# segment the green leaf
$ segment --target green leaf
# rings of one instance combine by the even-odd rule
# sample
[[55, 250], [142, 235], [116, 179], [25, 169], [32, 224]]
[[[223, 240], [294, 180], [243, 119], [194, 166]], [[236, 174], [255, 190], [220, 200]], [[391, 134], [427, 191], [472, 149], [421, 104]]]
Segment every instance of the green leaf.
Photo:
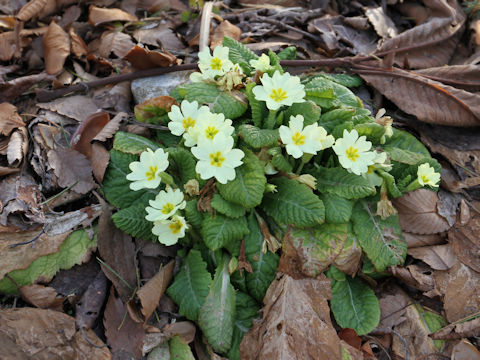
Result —
[[295, 249], [294, 255], [299, 268], [305, 275], [312, 277], [316, 277], [332, 264], [343, 248], [347, 238], [348, 232], [347, 224], [324, 224], [322, 225], [313, 227], [304, 230], [292, 227], [288, 232], [284, 240], [288, 242], [291, 247]]
[[134, 109], [135, 116], [138, 121], [153, 124], [157, 124], [162, 123], [169, 120], [167, 114], [170, 110], [172, 106], [176, 104], [176, 100], [174, 98], [167, 96], [160, 96], [145, 100], [144, 102], [135, 106]]
[[348, 232], [346, 241], [343, 248], [333, 263], [334, 266], [345, 273], [352, 275], [356, 274], [359, 268], [360, 262], [362, 255], [362, 250], [359, 244], [359, 242], [353, 231], [353, 227], [351, 223], [348, 223]]
[[253, 319], [258, 316], [259, 307], [253, 298], [241, 291], [236, 292], [236, 315], [233, 332], [232, 345], [227, 355], [229, 360], [240, 360], [240, 345], [244, 335], [251, 328]]
[[403, 264], [406, 256], [407, 246], [398, 222], [398, 216], [391, 216], [384, 220], [375, 215], [375, 210], [372, 209], [372, 205], [365, 201], [358, 201], [353, 210], [352, 218], [354, 229], [363, 250], [379, 272], [385, 271], [388, 267]]
[[238, 242], [249, 232], [245, 217], [234, 219], [218, 214], [216, 216], [208, 215], [204, 218], [201, 228], [201, 234], [204, 241], [208, 248], [212, 250], [216, 250], [228, 245], [231, 246]]
[[411, 151], [419, 154], [423, 154], [428, 157], [430, 156], [429, 152], [425, 146], [411, 134], [405, 131], [396, 129], [394, 127], [393, 131], [393, 135], [389, 138], [387, 140], [385, 144], [385, 148], [396, 147], [405, 150]]
[[348, 199], [357, 199], [369, 196], [376, 193], [375, 187], [369, 184], [368, 180], [360, 176], [350, 173], [346, 170], [340, 167], [330, 168], [323, 168], [321, 167], [315, 170], [314, 175], [317, 179], [317, 188], [320, 192], [333, 194]]
[[362, 103], [352, 91], [346, 87], [336, 82], [330, 80], [323, 77], [317, 77], [309, 81], [305, 86], [305, 90], [308, 95], [310, 89], [320, 88], [325, 89], [332, 89], [336, 97], [337, 103], [342, 106], [348, 106], [356, 108], [363, 108]]
[[358, 335], [366, 335], [377, 327], [380, 319], [380, 306], [374, 292], [357, 277], [353, 278], [347, 275], [345, 281], [332, 281], [332, 290], [331, 309], [339, 326], [343, 328], [351, 328], [355, 330]]
[[398, 147], [387, 146], [383, 149], [389, 154], [391, 160], [404, 164], [411, 165], [415, 165], [420, 162], [427, 158], [431, 157], [428, 155], [398, 148]]
[[201, 212], [198, 211], [197, 206], [197, 200], [190, 200], [186, 202], [185, 212], [185, 216], [188, 224], [190, 224], [199, 229], [201, 228], [201, 224], [203, 220], [203, 216]]
[[295, 103], [289, 107], [284, 111], [284, 122], [287, 123], [289, 122], [291, 116], [302, 115], [304, 118], [304, 126], [306, 126], [317, 122], [320, 118], [321, 112], [321, 108], [312, 101], [306, 101], [301, 103]]
[[225, 35], [223, 42], [223, 46], [229, 47], [229, 58], [232, 62], [241, 65], [242, 69], [247, 75], [251, 75], [252, 68], [249, 64], [250, 60], [257, 60], [258, 56], [241, 43]]
[[143, 239], [156, 240], [156, 236], [152, 233], [153, 223], [145, 219], [146, 214], [145, 208], [148, 204], [148, 201], [143, 201], [122, 209], [115, 213], [112, 217], [115, 226], [131, 236], [141, 238]]
[[347, 349], [342, 345], [341, 346], [341, 360], [353, 360], [352, 356], [351, 355]]
[[207, 296], [203, 305], [200, 310], [198, 321], [199, 326], [213, 350], [219, 353], [226, 353], [230, 349], [232, 342], [233, 331], [235, 315], [235, 307], [236, 297], [235, 291], [230, 282], [230, 278], [228, 268], [228, 258], [226, 255], [225, 258], [218, 266]]
[[305, 185], [301, 184], [296, 181], [282, 177], [270, 180], [272, 184], [277, 186], [277, 192], [265, 194], [264, 199], [261, 206], [266, 213], [274, 218], [278, 222], [285, 224], [292, 224], [298, 227], [303, 227], [314, 226], [323, 223], [325, 218], [325, 209], [322, 201]]
[[178, 146], [180, 142], [183, 138], [180, 136], [173, 135], [169, 130], [157, 130], [155, 140], [164, 147], [174, 147]]
[[380, 139], [384, 136], [385, 132], [385, 128], [381, 125], [376, 123], [362, 123], [354, 126], [354, 129], [358, 131], [359, 136], [366, 136], [367, 140], [371, 142], [375, 145], [381, 144], [380, 143]]
[[273, 145], [277, 145], [280, 140], [280, 137], [278, 129], [273, 130], [265, 129], [261, 129], [255, 126], [246, 124], [239, 127], [239, 134], [247, 144], [256, 149]]
[[207, 270], [207, 264], [203, 260], [200, 251], [196, 250], [190, 250], [189, 254], [184, 260], [179, 272], [176, 276], [171, 286], [167, 289], [167, 293], [179, 307], [179, 314], [186, 316], [189, 320], [196, 321], [198, 318], [199, 312], [209, 291], [209, 286], [212, 281], [210, 273]]
[[[75, 265], [82, 263], [89, 252], [97, 246], [97, 235], [90, 239], [86, 230], [78, 230], [71, 233], [62, 243], [59, 248], [58, 252], [40, 257], [35, 260], [25, 269], [19, 269], [11, 272], [7, 275], [14, 280], [18, 286], [32, 285], [36, 280], [40, 278], [45, 282], [49, 282], [60, 269], [69, 269]], [[17, 292], [17, 287], [9, 278], [5, 277], [0, 282], [0, 293], [11, 294]]]
[[126, 153], [138, 155], [145, 151], [149, 148], [154, 151], [161, 147], [156, 143], [142, 136], [131, 133], [119, 131], [115, 134], [113, 146], [114, 149]]
[[334, 109], [322, 114], [319, 120], [319, 124], [325, 128], [330, 134], [336, 126], [345, 122], [350, 121], [356, 112], [356, 108], [340, 108], [338, 109]]
[[[443, 317], [436, 313], [432, 311], [428, 311], [418, 304], [413, 304], [414, 308], [418, 313], [421, 321], [427, 328], [428, 333], [433, 333], [439, 330], [443, 327], [447, 325], [447, 321]], [[442, 350], [445, 344], [445, 340], [433, 340], [433, 344], [438, 351]]]
[[130, 206], [137, 201], [144, 201], [141, 199], [155, 197], [159, 190], [151, 189], [144, 189], [137, 191], [131, 190], [129, 186], [131, 182], [126, 179], [126, 175], [131, 172], [129, 168], [129, 164], [134, 161], [138, 161], [138, 156], [128, 154], [115, 150], [110, 150], [110, 161], [103, 180], [103, 185], [106, 198], [109, 203], [118, 208], [125, 208]]
[[236, 204], [230, 202], [226, 200], [219, 194], [214, 194], [212, 198], [211, 203], [212, 208], [222, 214], [232, 218], [237, 218], [245, 215], [246, 210], [243, 206]]
[[325, 208], [326, 223], [333, 223], [338, 224], [347, 223], [350, 219], [354, 203], [349, 200], [334, 194], [325, 193], [320, 196], [320, 199], [323, 201]]
[[[175, 178], [177, 185], [181, 187], [189, 180], [193, 179], [197, 179], [197, 174], [195, 169], [196, 165], [196, 160], [192, 153], [188, 150], [184, 148], [178, 147], [174, 147], [165, 149], [168, 154], [170, 164], [167, 170]], [[200, 180], [199, 179], [200, 187], [204, 181]]]
[[305, 92], [306, 94], [305, 99], [313, 102], [319, 106], [323, 108], [329, 108], [333, 107], [336, 102], [336, 96], [332, 88], [327, 86], [326, 84], [316, 84], [316, 86], [312, 86], [308, 87], [308, 82], [305, 88]]
[[235, 169], [236, 173], [235, 179], [224, 184], [217, 183], [217, 188], [224, 199], [233, 203], [239, 204], [246, 208], [252, 208], [260, 204], [262, 200], [266, 182], [266, 178], [264, 174], [264, 167], [260, 160], [250, 151], [244, 148], [245, 156], [243, 159], [243, 164], [239, 167]]
[[185, 85], [182, 87], [185, 91], [185, 99], [189, 101], [197, 101], [202, 104], [207, 104], [211, 105], [211, 108], [214, 113], [223, 113], [227, 119], [235, 119], [244, 114], [248, 107], [245, 95], [238, 91], [224, 91], [215, 85], [202, 82], [198, 83], [192, 83]]
[[395, 178], [390, 174], [389, 173], [382, 170], [378, 170], [378, 173], [384, 181], [386, 185], [388, 192], [392, 197], [396, 198], [402, 196], [402, 193], [398, 188], [395, 182]]
[[170, 359], [175, 360], [195, 360], [195, 357], [194, 357], [189, 345], [183, 342], [180, 336], [176, 335], [170, 339], [169, 342]]
[[319, 74], [323, 77], [349, 88], [352, 87], [357, 87], [362, 85], [363, 81], [360, 76], [356, 75], [343, 74], [323, 73]]
[[246, 92], [251, 110], [252, 116], [252, 120], [255, 126], [261, 127], [264, 119], [268, 117], [269, 112], [264, 101], [260, 101], [256, 99], [254, 93], [253, 95], [252, 89], [258, 84], [254, 83], [250, 83], [246, 85]]
[[253, 296], [257, 301], [262, 302], [266, 292], [272, 281], [274, 280], [279, 260], [279, 256], [269, 251], [265, 253], [262, 252], [262, 247], [264, 240], [264, 238], [254, 214], [252, 212], [247, 219], [250, 232], [245, 238], [245, 253], [247, 260], [252, 266], [252, 273], [246, 272], [246, 283], [249, 294]]
[[272, 156], [272, 160], [271, 161], [273, 165], [277, 170], [282, 171], [288, 173], [292, 172], [293, 168], [292, 164], [289, 162], [287, 157], [283, 155], [281, 147], [275, 147], [268, 150], [267, 153], [268, 154]]
[[294, 46], [290, 46], [280, 51], [277, 55], [280, 60], [295, 60], [297, 56], [297, 48]]

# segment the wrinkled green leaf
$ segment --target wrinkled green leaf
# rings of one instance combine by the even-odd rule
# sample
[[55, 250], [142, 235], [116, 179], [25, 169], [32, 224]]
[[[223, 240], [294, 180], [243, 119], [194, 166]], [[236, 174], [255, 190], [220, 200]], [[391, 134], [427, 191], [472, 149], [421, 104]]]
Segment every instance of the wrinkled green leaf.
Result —
[[274, 218], [278, 222], [285, 224], [292, 224], [298, 227], [303, 227], [314, 226], [323, 223], [325, 218], [325, 209], [322, 201], [305, 185], [301, 184], [296, 181], [282, 177], [273, 179], [269, 182], [277, 187], [277, 192], [265, 194], [261, 207], [266, 213]]
[[[197, 179], [197, 176], [195, 168], [196, 164], [196, 160], [192, 153], [188, 150], [184, 148], [178, 147], [174, 147], [165, 149], [168, 154], [170, 164], [167, 170], [171, 175], [173, 175], [177, 183], [177, 185], [182, 187], [188, 180], [193, 179]], [[199, 180], [200, 185], [202, 185], [203, 181]]]
[[334, 109], [322, 114], [319, 120], [319, 124], [325, 128], [330, 134], [336, 126], [343, 123], [351, 120], [356, 112], [356, 108], [340, 108], [338, 109]]
[[295, 103], [284, 111], [284, 123], [288, 124], [291, 116], [302, 115], [304, 118], [304, 126], [306, 126], [317, 122], [320, 118], [321, 112], [321, 107], [310, 101], [306, 101], [301, 103]]
[[280, 147], [275, 147], [268, 150], [267, 153], [268, 154], [272, 156], [271, 162], [276, 169], [280, 171], [283, 171], [288, 173], [292, 172], [293, 168], [291, 163], [289, 162], [287, 157], [282, 153], [282, 148]]
[[305, 89], [308, 96], [309, 92], [309, 89], [322, 88], [332, 89], [336, 97], [337, 103], [343, 106], [349, 106], [357, 108], [361, 108], [363, 107], [361, 102], [351, 90], [344, 86], [336, 82], [330, 80], [324, 77], [316, 77], [310, 81], [305, 85]]
[[239, 64], [246, 75], [250, 75], [252, 71], [252, 67], [249, 64], [250, 60], [254, 60], [258, 59], [258, 56], [241, 43], [225, 35], [223, 42], [223, 46], [229, 47], [229, 59], [235, 64]]
[[280, 51], [277, 55], [280, 60], [295, 60], [297, 56], [297, 48], [294, 46], [290, 46]]
[[161, 147], [156, 143], [142, 136], [131, 133], [119, 131], [115, 134], [113, 146], [114, 149], [125, 153], [133, 154], [138, 155], [145, 151], [149, 148], [154, 151]]
[[375, 194], [376, 190], [365, 178], [351, 173], [344, 169], [339, 167], [331, 168], [325, 168], [321, 167], [315, 170], [314, 175], [317, 179], [317, 188], [320, 192], [333, 194], [348, 199], [357, 199], [369, 196]]
[[350, 200], [344, 198], [334, 194], [324, 193], [320, 197], [324, 204], [325, 208], [326, 223], [334, 223], [338, 224], [347, 223], [350, 219], [354, 203]]
[[189, 345], [183, 342], [180, 336], [176, 335], [170, 339], [169, 342], [170, 359], [187, 360], [195, 360], [195, 357], [194, 357]]
[[278, 129], [273, 130], [265, 129], [261, 129], [255, 126], [251, 125], [241, 125], [239, 128], [239, 134], [247, 144], [256, 149], [269, 146], [276, 145], [280, 141], [280, 137]]
[[385, 271], [387, 267], [403, 264], [406, 256], [407, 246], [398, 222], [398, 216], [391, 216], [384, 220], [375, 215], [374, 204], [370, 204], [366, 201], [358, 201], [353, 210], [352, 219], [355, 233], [363, 250], [375, 266], [376, 270], [380, 272]]
[[357, 87], [362, 85], [363, 81], [360, 76], [356, 75], [343, 74], [325, 73], [324, 73], [319, 74], [323, 77], [349, 88], [352, 87]]
[[218, 194], [214, 194], [212, 198], [211, 203], [212, 208], [222, 214], [232, 218], [237, 218], [245, 215], [246, 210], [243, 206], [229, 202], [222, 197], [222, 196]]
[[354, 126], [354, 129], [358, 131], [359, 136], [366, 136], [367, 140], [373, 143], [373, 145], [377, 145], [380, 144], [380, 141], [382, 137], [383, 137], [385, 133], [385, 129], [382, 125], [375, 123], [371, 122], [373, 123], [362, 123]]
[[192, 225], [197, 228], [200, 229], [202, 221], [203, 221], [203, 217], [202, 213], [198, 211], [197, 206], [197, 200], [190, 200], [186, 202], [186, 206], [184, 210], [185, 212], [185, 216], [188, 224]]
[[194, 321], [198, 319], [199, 312], [209, 291], [209, 286], [212, 281], [210, 273], [207, 270], [207, 265], [203, 260], [201, 254], [198, 250], [190, 250], [189, 254], [184, 260], [179, 272], [175, 277], [174, 281], [167, 290], [167, 293], [179, 307], [179, 313], [185, 316], [190, 320]]
[[235, 219], [230, 218], [220, 214], [215, 215], [217, 216], [207, 215], [202, 222], [201, 231], [202, 238], [209, 249], [214, 250], [220, 249], [221, 247], [228, 246], [232, 246], [238, 242], [249, 232], [245, 217], [242, 217]]
[[138, 237], [143, 239], [156, 240], [156, 236], [152, 233], [153, 223], [145, 219], [146, 214], [145, 208], [148, 204], [148, 200], [140, 202], [120, 210], [113, 215], [112, 219], [116, 227], [128, 234], [134, 237]]

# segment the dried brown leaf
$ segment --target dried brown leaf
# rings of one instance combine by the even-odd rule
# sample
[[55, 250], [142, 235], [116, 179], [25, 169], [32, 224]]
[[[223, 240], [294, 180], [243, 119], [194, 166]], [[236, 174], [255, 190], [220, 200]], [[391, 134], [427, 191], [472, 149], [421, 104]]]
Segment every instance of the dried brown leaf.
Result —
[[146, 323], [150, 317], [157, 306], [167, 287], [171, 280], [173, 272], [175, 261], [172, 260], [166, 265], [160, 269], [156, 275], [152, 278], [138, 290], [137, 294], [141, 304], [141, 311], [143, 315]]
[[98, 249], [100, 256], [103, 260], [115, 273], [109, 270], [106, 266], [102, 265], [102, 269], [107, 277], [114, 285], [120, 296], [125, 302], [129, 300], [136, 286], [137, 278], [136, 279], [137, 269], [135, 247], [131, 237], [122, 231], [116, 228], [111, 218], [112, 213], [107, 204], [102, 205], [103, 210], [98, 223]]
[[391, 273], [396, 277], [406, 284], [415, 288], [421, 291], [426, 292], [433, 290], [435, 286], [434, 280], [432, 277], [432, 269], [428, 266], [421, 264], [416, 265], [409, 265], [405, 267], [396, 266], [391, 268]]
[[34, 85], [38, 85], [40, 82], [53, 80], [55, 77], [54, 75], [50, 75], [45, 72], [40, 72], [42, 73], [37, 74], [22, 76], [6, 82], [0, 84], [0, 101], [11, 101], [15, 99]]
[[0, 339], [8, 338], [22, 350], [29, 358], [34, 358], [39, 360], [60, 359], [111, 359], [111, 355], [109, 351], [98, 338], [92, 330], [86, 331], [86, 335], [91, 343], [95, 344], [95, 347], [90, 345], [80, 332], [75, 330], [75, 323], [73, 318], [63, 313], [51, 310], [39, 309], [23, 307], [19, 308], [0, 310]]
[[108, 282], [106, 277], [100, 269], [96, 276], [82, 296], [76, 304], [75, 311], [75, 321], [77, 328], [81, 328], [88, 329], [92, 328], [100, 313], [101, 309], [104, 305], [108, 289]]
[[18, 289], [23, 299], [30, 304], [36, 307], [44, 309], [49, 309], [62, 312], [63, 310], [63, 305], [64, 297], [58, 295], [58, 294], [54, 288], [36, 284], [28, 286], [23, 286]]
[[50, 24], [48, 29], [43, 38], [43, 47], [45, 62], [45, 67], [48, 74], [56, 74], [63, 70], [63, 66], [67, 57], [70, 55], [70, 39], [68, 34], [58, 25], [53, 20]]
[[100, 184], [103, 180], [103, 178], [110, 159], [110, 154], [106, 148], [100, 143], [94, 142], [92, 145], [92, 154], [91, 156], [92, 170], [95, 178]]
[[93, 139], [94, 140], [103, 142], [112, 137], [113, 137], [118, 130], [122, 121], [123, 120], [128, 118], [128, 114], [123, 112], [119, 112], [102, 128], [100, 132], [99, 131]]
[[480, 272], [480, 241], [479, 237], [480, 231], [480, 216], [477, 216], [470, 219], [467, 224], [463, 225], [459, 224], [450, 230], [448, 234], [449, 241], [455, 254], [462, 263], [468, 266], [475, 271]]
[[73, 54], [77, 57], [81, 57], [86, 56], [89, 52], [88, 47], [84, 41], [75, 31], [73, 27], [71, 27], [69, 31], [69, 33], [71, 41], [71, 49]]
[[27, 132], [26, 127], [22, 127], [17, 130], [11, 134], [10, 140], [8, 144], [7, 153], [7, 158], [9, 166], [14, 164], [18, 165], [23, 159], [26, 155], [28, 150], [28, 143]]
[[12, 168], [1, 166], [0, 167], [0, 176], [3, 176], [12, 174], [20, 171], [20, 168]]
[[48, 0], [31, 0], [21, 8], [16, 16], [17, 19], [25, 22], [37, 16], [43, 9], [46, 5]]
[[480, 335], [480, 314], [475, 314], [468, 317], [454, 322], [446, 326], [434, 333], [429, 335], [431, 338], [437, 340], [447, 340], [464, 338], [469, 337], [474, 337]]
[[330, 312], [327, 301], [331, 296], [329, 280], [322, 274], [315, 279], [309, 278], [295, 280], [286, 274], [271, 284], [264, 298], [265, 305], [262, 320], [257, 321], [244, 337], [240, 348], [242, 359], [274, 359], [278, 360], [289, 359], [309, 359], [313, 358], [330, 359], [337, 359], [341, 358], [340, 352], [339, 339], [331, 323]]
[[97, 112], [98, 108], [94, 101], [90, 98], [86, 96], [82, 95], [76, 95], [57, 99], [47, 103], [38, 103], [37, 106], [43, 109], [46, 109], [59, 114], [67, 116], [81, 122], [93, 113]]
[[425, 0], [424, 4], [431, 12], [431, 16], [423, 23], [405, 31], [392, 39], [386, 41], [379, 46], [377, 53], [383, 55], [390, 53], [395, 53], [395, 63], [403, 66], [406, 58], [410, 67], [415, 68], [425, 68], [437, 66], [442, 66], [449, 63], [450, 59], [454, 52], [457, 44], [465, 28], [466, 17], [457, 1], [447, 0], [440, 1], [434, 0]]
[[81, 123], [77, 128], [70, 141], [71, 148], [81, 153], [91, 160], [92, 151], [92, 147], [91, 142], [96, 135], [109, 123], [110, 117], [108, 113], [103, 111], [94, 113], [81, 122]]
[[344, 341], [351, 346], [356, 349], [360, 349], [362, 344], [362, 340], [357, 334], [355, 330], [350, 328], [343, 328], [338, 334], [339, 338]]
[[49, 163], [58, 179], [58, 185], [63, 188], [71, 186], [74, 191], [81, 194], [85, 194], [92, 190], [96, 185], [92, 177], [92, 168], [91, 163], [84, 155], [73, 149], [60, 149], [58, 150], [52, 150], [48, 151], [47, 155]]
[[179, 0], [140, 0], [139, 7], [147, 9], [150, 13], [154, 13], [161, 10], [164, 11], [171, 9], [176, 10], [183, 12], [188, 10], [187, 6]]
[[137, 21], [138, 19], [137, 17], [120, 9], [116, 8], [102, 8], [91, 5], [89, 9], [89, 18], [88, 20], [91, 25], [96, 26], [103, 23], [117, 21]]
[[195, 325], [191, 322], [187, 321], [181, 321], [175, 323], [169, 324], [162, 328], [162, 331], [166, 338], [169, 339], [176, 335], [177, 335], [187, 344], [192, 342], [195, 338], [196, 329]]
[[134, 68], [141, 70], [148, 69], [156, 67], [166, 67], [171, 65], [175, 63], [177, 59], [176, 56], [172, 54], [167, 51], [162, 52], [158, 51], [152, 51], [142, 47], [136, 45], [125, 55], [124, 59], [128, 60]]
[[383, 6], [372, 8], [368, 8], [365, 13], [368, 19], [373, 26], [376, 32], [381, 38], [386, 39], [393, 38], [398, 35], [398, 31], [395, 24], [387, 14], [383, 10]]
[[421, 260], [428, 264], [432, 269], [437, 270], [447, 270], [453, 266], [456, 262], [457, 258], [450, 244], [441, 245], [427, 246], [410, 249], [407, 250], [408, 255]]
[[471, 343], [467, 340], [465, 339], [460, 342], [453, 347], [452, 351], [452, 355], [451, 359], [454, 360], [480, 360], [480, 351]]
[[17, 112], [17, 107], [9, 103], [5, 102], [0, 104], [0, 134], [8, 136], [12, 130], [20, 127], [24, 127], [25, 124], [20, 116]]
[[380, 69], [358, 70], [361, 77], [394, 103], [402, 110], [409, 114], [415, 115], [421, 121], [438, 125], [461, 126], [478, 126], [480, 122], [480, 95], [476, 93], [471, 93], [427, 78], [415, 73], [396, 68]]
[[112, 287], [109, 298], [106, 305], [104, 319], [105, 333], [107, 340], [107, 342], [111, 348], [114, 356], [119, 356], [123, 354], [124, 358], [132, 359], [131, 358], [139, 359], [142, 355], [142, 348], [145, 335], [143, 324], [134, 322], [128, 315], [126, 317], [127, 310], [126, 306], [120, 298], [116, 298]]
[[160, 24], [154, 28], [143, 29], [141, 28], [134, 31], [133, 36], [138, 42], [144, 44], [159, 47], [165, 50], [175, 52], [177, 53], [185, 50], [185, 46], [179, 39], [174, 31], [170, 28], [168, 24]]
[[398, 211], [399, 221], [402, 230], [412, 233], [421, 234], [433, 234], [442, 232], [448, 230], [450, 226], [446, 219], [439, 215], [437, 210], [438, 196], [435, 192], [425, 189], [420, 189], [404, 195], [400, 198], [394, 199], [393, 204]]
[[18, 48], [18, 43], [17, 34], [13, 31], [6, 32], [0, 33], [0, 61], [8, 61], [18, 54], [19, 49]]
[[123, 33], [119, 31], [112, 31], [102, 34], [98, 51], [100, 55], [105, 58], [108, 58], [112, 52], [119, 58], [124, 58], [129, 51], [135, 46], [134, 42], [131, 39], [130, 35]]
[[411, 249], [426, 246], [437, 245], [441, 244], [445, 242], [444, 236], [437, 234], [425, 234], [423, 235], [410, 233], [404, 231], [403, 234], [407, 243], [408, 249]]
[[241, 29], [235, 25], [234, 25], [227, 20], [224, 20], [220, 25], [216, 27], [213, 33], [211, 38], [210, 47], [212, 50], [216, 47], [222, 44], [224, 37], [227, 36], [232, 38], [236, 40], [240, 40], [240, 37], [242, 33]]
[[390, 295], [385, 295], [379, 298], [379, 302], [381, 313], [381, 319], [378, 328], [386, 329], [390, 329], [406, 320], [404, 316], [406, 309], [410, 302], [407, 296], [401, 291], [397, 288], [396, 294]]
[[451, 66], [446, 66], [434, 67], [418, 70], [416, 72], [424, 77], [440, 82], [444, 84], [469, 91], [480, 91], [480, 70], [478, 66], [474, 65], [453, 65]]

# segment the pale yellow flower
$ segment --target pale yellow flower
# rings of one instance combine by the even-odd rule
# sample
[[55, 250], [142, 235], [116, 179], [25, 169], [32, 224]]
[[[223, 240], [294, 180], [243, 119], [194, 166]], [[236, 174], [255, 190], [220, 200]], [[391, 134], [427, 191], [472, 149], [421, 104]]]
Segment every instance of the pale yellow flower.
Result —
[[438, 183], [440, 180], [440, 174], [436, 172], [435, 172], [434, 168], [429, 165], [428, 163], [424, 163], [419, 166], [417, 172], [417, 178], [420, 185], [424, 186], [429, 185], [427, 186], [438, 187]]
[[145, 188], [149, 188], [153, 189], [158, 187], [161, 182], [161, 173], [166, 170], [169, 164], [168, 159], [168, 154], [164, 152], [164, 150], [160, 148], [154, 152], [149, 148], [140, 154], [140, 161], [130, 162], [129, 167], [132, 172], [127, 174], [126, 178], [131, 181], [130, 188], [135, 191]]
[[155, 199], [149, 201], [150, 206], [146, 206], [147, 217], [146, 215], [146, 220], [154, 222], [156, 221], [165, 220], [175, 214], [177, 210], [185, 209], [186, 203], [184, 199], [184, 194], [178, 189], [173, 190], [172, 188], [167, 186], [166, 192], [163, 190], [159, 192]]
[[339, 159], [340, 164], [346, 169], [357, 175], [360, 175], [367, 172], [370, 165], [374, 164], [374, 160], [377, 155], [374, 152], [370, 151], [372, 145], [371, 142], [367, 141], [365, 136], [358, 137], [358, 133], [354, 128], [350, 133], [345, 129], [343, 133], [343, 137], [336, 140], [335, 144], [332, 147]]
[[266, 72], [261, 79], [262, 85], [255, 86], [252, 91], [257, 100], [265, 101], [268, 109], [273, 110], [277, 110], [284, 105], [290, 106], [294, 103], [300, 103], [306, 101], [304, 100], [305, 94], [304, 85], [300, 83], [300, 77], [292, 76], [288, 73], [281, 74], [276, 70], [272, 78]]
[[154, 225], [152, 229], [152, 233], [158, 237], [159, 242], [165, 245], [169, 246], [173, 245], [178, 242], [178, 239], [185, 236], [185, 230], [189, 228], [183, 216], [174, 215], [171, 219], [167, 220], [162, 220], [154, 222]]

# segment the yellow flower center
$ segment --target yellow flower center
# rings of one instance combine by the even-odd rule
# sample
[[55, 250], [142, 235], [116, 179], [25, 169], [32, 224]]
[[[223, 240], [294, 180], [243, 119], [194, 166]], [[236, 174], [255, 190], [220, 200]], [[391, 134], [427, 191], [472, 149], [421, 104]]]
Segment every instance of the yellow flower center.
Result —
[[212, 140], [219, 131], [218, 129], [213, 126], [209, 126], [205, 131], [205, 133], [206, 137]]
[[168, 214], [172, 211], [174, 210], [174, 205], [171, 203], [166, 203], [162, 208], [161, 212], [164, 214]]
[[354, 146], [349, 146], [351, 147], [346, 150], [346, 155], [348, 159], [355, 162], [360, 156], [358, 153], [358, 149], [353, 147]]
[[375, 168], [374, 165], [370, 165], [368, 168], [367, 172], [368, 174], [372, 174]]
[[195, 120], [190, 117], [183, 119], [182, 123], [185, 130], [187, 130], [189, 128], [194, 126], [195, 124]]
[[221, 152], [219, 151], [216, 153], [214, 153], [210, 154], [211, 164], [213, 166], [221, 167], [222, 163], [225, 161], [225, 157], [223, 157]]
[[174, 220], [176, 221], [172, 221], [169, 225], [169, 227], [173, 234], [175, 234], [179, 233], [183, 226], [183, 223], [179, 220]]
[[429, 182], [430, 180], [426, 175], [422, 175], [421, 178], [422, 180], [425, 184]]
[[150, 166], [149, 169], [145, 174], [148, 181], [154, 180], [155, 179], [155, 175], [158, 170], [158, 166], [154, 165], [156, 166]]
[[222, 66], [222, 60], [217, 57], [216, 57], [211, 60], [211, 69], [214, 70], [221, 70]]
[[279, 102], [284, 100], [288, 97], [286, 92], [283, 89], [279, 88], [277, 89], [273, 89], [270, 95], [270, 98], [274, 100], [275, 102]]
[[305, 143], [305, 135], [303, 135], [299, 132], [297, 131], [292, 137], [292, 141], [293, 141], [295, 145], [299, 146], [300, 145], [304, 145]]

